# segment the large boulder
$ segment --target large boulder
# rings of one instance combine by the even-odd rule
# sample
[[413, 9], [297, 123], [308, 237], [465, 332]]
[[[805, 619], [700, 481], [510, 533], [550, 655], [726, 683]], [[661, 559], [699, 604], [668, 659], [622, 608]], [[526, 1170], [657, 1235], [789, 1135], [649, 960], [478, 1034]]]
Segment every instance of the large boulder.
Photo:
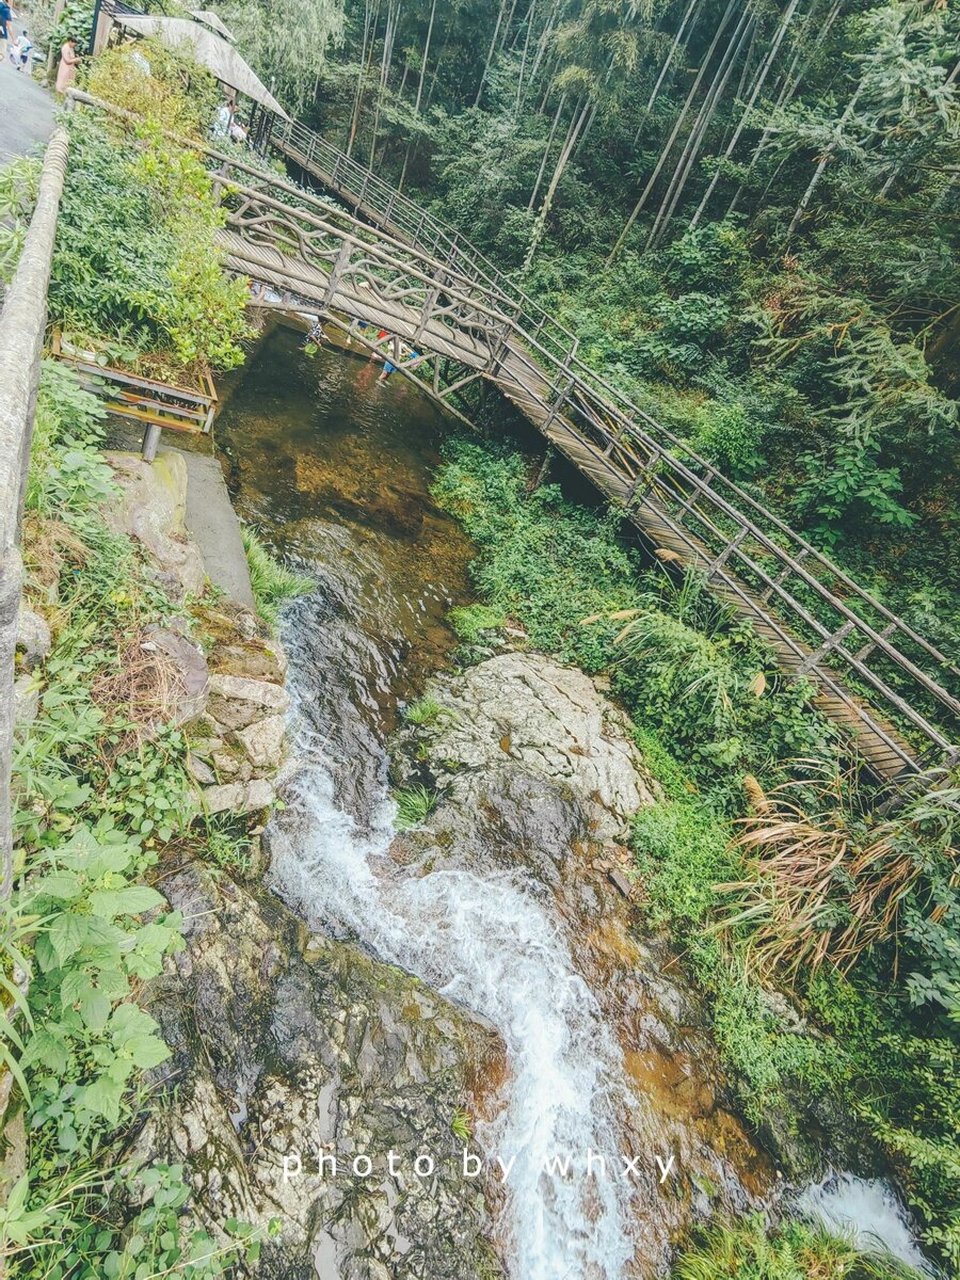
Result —
[[631, 816], [655, 797], [640, 755], [633, 742], [628, 721], [583, 672], [532, 653], [512, 652], [491, 658], [453, 678], [436, 682], [430, 693], [445, 709], [429, 731], [429, 754], [439, 782], [462, 777], [465, 771], [486, 775], [508, 762], [556, 787], [566, 785], [585, 811], [594, 840], [623, 839]]
[[[268, 1243], [256, 1271], [260, 1280], [426, 1280], [493, 1280], [503, 1274], [490, 1243], [483, 1180], [463, 1181], [461, 1144], [451, 1131], [452, 1116], [469, 1101], [470, 1084], [500, 1062], [498, 1037], [414, 979], [332, 938], [306, 936], [298, 922], [273, 897], [251, 893], [194, 862], [163, 877], [170, 904], [182, 911], [187, 946], [148, 993], [148, 1004], [174, 1054], [155, 1074], [157, 1087], [170, 1095], [170, 1106], [154, 1106], [132, 1154], [184, 1164], [195, 1193], [192, 1211], [215, 1233], [230, 1216], [264, 1227], [273, 1219], [281, 1222], [280, 1238]], [[432, 1175], [416, 1176], [411, 1164], [418, 1153], [429, 1153], [437, 1161]], [[321, 1151], [337, 1159], [336, 1175], [328, 1160], [323, 1178], [316, 1171]], [[354, 1161], [366, 1156], [373, 1162], [370, 1175], [354, 1171]], [[391, 1149], [402, 1158], [392, 1175], [386, 1161]]]

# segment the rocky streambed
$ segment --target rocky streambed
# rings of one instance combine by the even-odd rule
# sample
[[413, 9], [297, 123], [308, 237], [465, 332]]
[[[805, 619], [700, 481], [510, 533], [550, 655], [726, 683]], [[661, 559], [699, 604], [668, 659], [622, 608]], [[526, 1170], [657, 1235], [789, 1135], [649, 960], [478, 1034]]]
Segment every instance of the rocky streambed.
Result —
[[[738, 1120], [701, 1010], [666, 940], [643, 932], [625, 841], [631, 815], [658, 797], [621, 713], [586, 675], [516, 645], [462, 671], [446, 670], [455, 641], [444, 622], [447, 609], [468, 599], [469, 544], [428, 496], [440, 423], [407, 393], [376, 387], [367, 364], [325, 354], [307, 363], [283, 333], [265, 344], [224, 415], [220, 435], [232, 457], [236, 504], [317, 583], [286, 615], [288, 731], [296, 764], [255, 858], [242, 876], [185, 859], [165, 867], [162, 888], [184, 915], [186, 947], [146, 997], [175, 1055], [157, 1073], [158, 1099], [136, 1151], [185, 1165], [195, 1192], [193, 1212], [217, 1233], [230, 1217], [272, 1229], [255, 1273], [278, 1280], [626, 1280], [665, 1274], [677, 1243], [697, 1219], [765, 1207], [778, 1198], [779, 1172]], [[232, 688], [219, 682], [200, 758], [219, 786], [250, 787], [253, 762]], [[385, 521], [356, 492], [361, 472], [365, 494], [382, 471], [397, 505], [417, 518]], [[420, 821], [398, 831], [396, 794], [418, 797]], [[402, 706], [421, 694], [418, 715], [404, 718]]]

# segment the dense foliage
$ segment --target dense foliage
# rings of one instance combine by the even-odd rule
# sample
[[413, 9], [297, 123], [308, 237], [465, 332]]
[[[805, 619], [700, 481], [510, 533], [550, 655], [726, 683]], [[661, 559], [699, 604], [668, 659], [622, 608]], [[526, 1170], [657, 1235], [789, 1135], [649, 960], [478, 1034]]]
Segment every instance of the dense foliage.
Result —
[[188, 98], [180, 60], [150, 48], [155, 75], [144, 76], [125, 49], [106, 54], [93, 66], [89, 88], [98, 95], [141, 114], [135, 131], [105, 116], [76, 112], [71, 118], [72, 159], [62, 203], [50, 296], [51, 315], [76, 343], [103, 351], [111, 361], [175, 382], [238, 364], [244, 358], [238, 341], [246, 334], [244, 282], [227, 277], [213, 242], [223, 216], [213, 195], [211, 176], [197, 155], [168, 141], [161, 130], [175, 128], [183, 134], [197, 133], [211, 113], [210, 80], [195, 68]]
[[[744, 1112], [777, 1145], [782, 1161], [801, 1148], [812, 1117], [840, 1133], [853, 1113], [901, 1169], [911, 1201], [924, 1218], [926, 1239], [955, 1265], [960, 1259], [960, 1150], [958, 1144], [960, 1057], [955, 1019], [960, 983], [960, 899], [956, 884], [957, 796], [949, 789], [922, 795], [887, 820], [864, 816], [866, 800], [847, 769], [845, 742], [819, 717], [803, 684], [782, 682], [763, 647], [692, 578], [674, 582], [663, 569], [643, 570], [615, 518], [570, 504], [555, 485], [529, 489], [529, 465], [500, 446], [462, 439], [451, 442], [433, 494], [465, 524], [480, 549], [473, 576], [485, 603], [454, 616], [470, 659], [484, 656], [501, 617], [523, 625], [532, 644], [597, 672], [605, 671], [638, 727], [638, 742], [664, 791], [663, 802], [640, 811], [634, 823], [633, 845], [651, 924], [668, 926], [688, 965], [710, 997], [717, 1041], [732, 1072]], [[816, 1035], [806, 1031], [808, 1017], [820, 1024]]]
[[[1, 1040], [6, 1137], [22, 1126], [23, 1172], [0, 1211], [0, 1249], [10, 1273], [28, 1277], [126, 1277], [177, 1274], [208, 1280], [258, 1256], [259, 1237], [239, 1221], [219, 1224], [215, 1233], [184, 1227], [189, 1190], [180, 1167], [140, 1167], [124, 1156], [143, 1104], [144, 1074], [169, 1057], [155, 1022], [137, 1003], [144, 982], [158, 975], [165, 957], [182, 946], [178, 918], [152, 883], [160, 852], [179, 840], [217, 863], [237, 864], [243, 844], [212, 827], [196, 827], [197, 795], [183, 767], [188, 745], [169, 704], [170, 675], [144, 642], [144, 628], [186, 611], [170, 604], [134, 542], [112, 531], [103, 508], [117, 499], [112, 473], [100, 456], [103, 410], [60, 364], [45, 365], [36, 414], [23, 532], [27, 600], [50, 622], [54, 648], [21, 682], [23, 695], [37, 709], [19, 733], [14, 768], [15, 888], [4, 908], [2, 984], [9, 1009]], [[51, 316], [71, 340], [108, 360], [177, 380], [238, 363], [245, 329], [245, 284], [228, 279], [213, 245], [220, 218], [209, 175], [195, 154], [170, 144], [162, 130], [197, 136], [207, 125], [216, 91], [209, 75], [158, 48], [150, 48], [151, 77], [123, 51], [105, 54], [89, 71], [91, 91], [139, 114], [135, 130], [110, 117], [75, 112], [70, 120], [72, 161], [62, 203], [50, 299]], [[0, 179], [0, 199], [9, 223], [1, 245], [5, 271], [16, 259], [36, 187], [36, 166], [18, 161]], [[301, 585], [259, 549], [257, 567], [264, 613]]]
[[955, 78], [960, 20], [954, 7], [928, 0], [647, 0], [469, 0], [438, 6], [431, 0], [347, 0], [345, 40], [320, 70], [312, 118], [335, 142], [427, 201], [497, 260], [526, 274], [523, 282], [580, 334], [582, 355], [732, 476], [756, 488], [794, 522], [831, 548], [951, 651], [959, 643], [958, 437], [954, 346], [960, 297], [956, 175], [960, 152], [960, 89]]
[[102, 409], [60, 365], [44, 367], [27, 493], [23, 544], [29, 601], [52, 621], [53, 651], [28, 680], [42, 694], [36, 715], [20, 735], [14, 766], [15, 890], [3, 913], [3, 987], [17, 1014], [4, 1022], [0, 1054], [19, 1086], [4, 1117], [10, 1135], [18, 1112], [25, 1128], [26, 1171], [13, 1187], [0, 1215], [0, 1249], [12, 1274], [27, 1277], [128, 1277], [176, 1272], [204, 1280], [223, 1274], [243, 1251], [255, 1258], [258, 1243], [240, 1223], [228, 1223], [221, 1237], [182, 1230], [180, 1211], [189, 1194], [179, 1167], [123, 1165], [122, 1155], [140, 1105], [143, 1073], [169, 1056], [153, 1019], [135, 1001], [143, 982], [159, 974], [165, 956], [182, 947], [178, 917], [150, 881], [161, 847], [184, 833], [197, 810], [184, 768], [183, 732], [169, 727], [163, 676], [140, 647], [144, 628], [174, 611], [130, 539], [110, 531], [102, 506], [116, 499], [112, 474], [99, 455]]

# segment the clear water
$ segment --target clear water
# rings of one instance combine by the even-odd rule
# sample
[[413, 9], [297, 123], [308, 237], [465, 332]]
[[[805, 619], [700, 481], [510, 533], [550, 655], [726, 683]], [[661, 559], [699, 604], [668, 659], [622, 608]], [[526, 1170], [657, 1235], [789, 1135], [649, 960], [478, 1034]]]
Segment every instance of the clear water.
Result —
[[[457, 427], [399, 378], [378, 385], [376, 365], [327, 350], [307, 359], [296, 334], [281, 328], [265, 341], [218, 421], [218, 439], [231, 461], [234, 498], [241, 516], [258, 524], [271, 544], [313, 574], [318, 589], [290, 610], [285, 634], [304, 766], [289, 808], [274, 821], [273, 887], [315, 928], [350, 935], [496, 1026], [507, 1048], [508, 1078], [495, 1082], [497, 1107], [475, 1134], [506, 1184], [498, 1231], [513, 1280], [617, 1280], [663, 1273], [674, 1240], [696, 1212], [706, 1213], [718, 1194], [727, 1212], [758, 1205], [773, 1178], [732, 1116], [711, 1105], [695, 1116], [687, 1086], [715, 1070], [693, 1039], [671, 1057], [642, 1034], [649, 1021], [641, 959], [626, 960], [628, 1006], [618, 1002], [624, 969], [614, 982], [588, 957], [582, 920], [523, 876], [467, 864], [425, 870], [400, 866], [388, 855], [393, 833], [384, 744], [403, 702], [421, 693], [424, 676], [444, 665], [456, 640], [444, 620], [450, 605], [469, 602], [471, 546], [454, 523], [431, 503], [429, 488], [444, 433]], [[864, 1229], [917, 1254], [894, 1208], [865, 1194], [854, 1182], [814, 1195], [809, 1212], [842, 1205]], [[684, 1170], [679, 1192], [661, 1190], [653, 1156], [675, 1151]], [[616, 956], [627, 946], [614, 906], [602, 901], [597, 917]], [[583, 1165], [589, 1151], [605, 1156], [611, 1176], [587, 1178]], [[632, 1181], [618, 1176], [621, 1156], [642, 1155]], [[557, 1156], [574, 1161], [570, 1177], [546, 1168]]]

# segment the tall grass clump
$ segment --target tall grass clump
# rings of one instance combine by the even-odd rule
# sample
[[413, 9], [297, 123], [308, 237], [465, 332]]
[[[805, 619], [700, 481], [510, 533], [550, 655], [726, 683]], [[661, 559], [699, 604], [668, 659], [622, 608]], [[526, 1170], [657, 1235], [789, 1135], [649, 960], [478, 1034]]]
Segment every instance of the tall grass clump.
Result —
[[241, 527], [241, 535], [250, 573], [251, 586], [258, 614], [273, 629], [278, 625], [281, 608], [285, 601], [309, 593], [315, 587], [313, 580], [286, 567], [270, 552], [256, 531], [247, 524]]

